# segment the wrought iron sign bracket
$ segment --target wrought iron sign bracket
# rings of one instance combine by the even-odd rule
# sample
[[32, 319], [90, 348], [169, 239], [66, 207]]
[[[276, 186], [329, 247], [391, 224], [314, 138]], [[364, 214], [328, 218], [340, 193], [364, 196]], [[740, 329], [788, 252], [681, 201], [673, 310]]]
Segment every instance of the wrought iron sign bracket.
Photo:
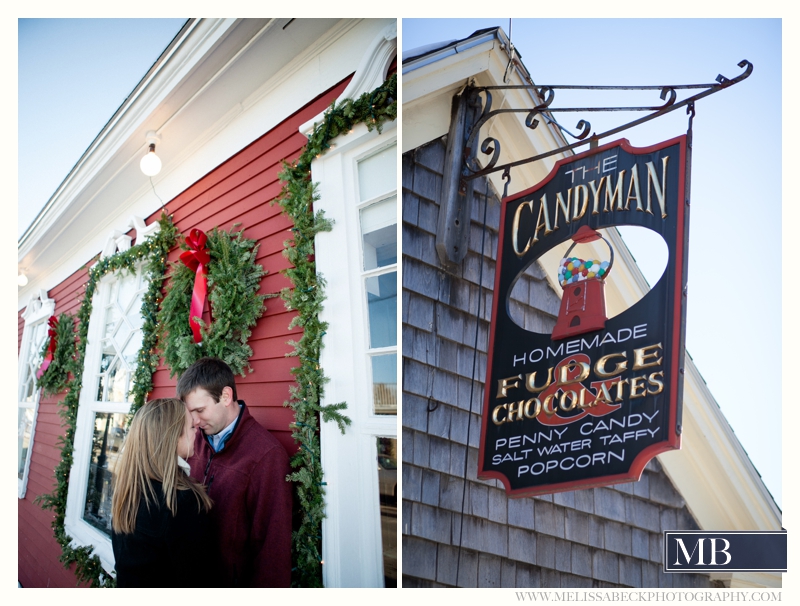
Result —
[[[453, 99], [440, 199], [440, 208], [436, 242], [437, 253], [443, 266], [452, 270], [462, 261], [467, 252], [474, 180], [502, 170], [506, 196], [511, 176], [511, 168], [563, 153], [585, 145], [596, 148], [601, 139], [611, 136], [684, 107], [693, 118], [696, 101], [734, 85], [749, 77], [753, 70], [753, 64], [743, 59], [737, 65], [745, 71], [731, 80], [719, 74], [713, 84], [623, 86], [546, 85], [505, 85], [478, 87], [468, 84]], [[554, 125], [565, 135], [571, 137], [575, 142], [534, 156], [498, 165], [501, 148], [500, 142], [492, 137], [486, 137], [480, 144], [480, 153], [489, 157], [488, 162], [478, 162], [477, 145], [481, 128], [494, 117], [505, 113], [526, 113], [525, 126], [531, 129], [537, 128], [541, 118]], [[604, 90], [631, 91], [658, 90], [664, 103], [656, 106], [555, 108], [552, 104], [558, 89], [565, 90]], [[555, 112], [608, 112], [627, 111], [650, 112], [645, 116], [599, 134], [591, 133], [591, 123], [581, 118], [576, 125], [577, 133], [571, 132], [552, 117]], [[531, 108], [514, 108], [492, 109], [492, 90], [528, 89], [533, 91], [542, 102]], [[677, 90], [704, 89], [698, 93], [679, 101]]]
[[[613, 86], [555, 85], [507, 85], [480, 87], [468, 87], [463, 94], [473, 98], [471, 105], [483, 107], [481, 113], [467, 135], [462, 154], [463, 160], [461, 189], [474, 179], [499, 171], [507, 173], [511, 168], [563, 153], [588, 144], [594, 148], [601, 139], [611, 136], [684, 107], [693, 114], [696, 101], [734, 85], [749, 77], [754, 67], [748, 60], [742, 60], [737, 65], [745, 71], [737, 77], [730, 79], [718, 74], [715, 83], [679, 85]], [[505, 113], [526, 113], [525, 126], [534, 130], [539, 124], [538, 116], [542, 116], [546, 121], [558, 127], [561, 132], [576, 140], [575, 142], [534, 156], [498, 165], [501, 146], [497, 139], [488, 137], [481, 142], [480, 151], [491, 158], [483, 166], [479, 165], [474, 151], [481, 127], [493, 117]], [[555, 98], [555, 92], [559, 90], [660, 90], [660, 97], [665, 103], [655, 106], [557, 108], [551, 106]], [[570, 132], [550, 115], [556, 112], [608, 112], [627, 111], [651, 112], [645, 116], [599, 134], [592, 133], [590, 137], [591, 125], [589, 121], [582, 119], [576, 124], [577, 134]], [[533, 89], [543, 101], [531, 109], [524, 108], [492, 109], [492, 90]], [[685, 89], [705, 89], [700, 92], [679, 101], [677, 91]], [[481, 94], [485, 98], [485, 102], [481, 102]]]

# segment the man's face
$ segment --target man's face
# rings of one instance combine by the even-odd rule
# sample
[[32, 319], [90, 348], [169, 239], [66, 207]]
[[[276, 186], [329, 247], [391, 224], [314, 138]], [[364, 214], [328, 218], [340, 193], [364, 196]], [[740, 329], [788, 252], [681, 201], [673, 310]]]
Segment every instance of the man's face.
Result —
[[205, 389], [199, 388], [188, 394], [184, 399], [185, 406], [192, 418], [193, 426], [202, 429], [206, 435], [214, 435], [224, 429], [229, 423], [229, 407], [224, 404], [230, 400], [230, 388], [225, 387], [218, 403]]

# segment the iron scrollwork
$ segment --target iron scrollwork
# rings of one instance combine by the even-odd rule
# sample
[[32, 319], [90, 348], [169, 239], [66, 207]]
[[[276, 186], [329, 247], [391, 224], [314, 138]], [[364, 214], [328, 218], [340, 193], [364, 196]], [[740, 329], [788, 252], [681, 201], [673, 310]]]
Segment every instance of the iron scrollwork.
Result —
[[[737, 64], [745, 71], [731, 80], [720, 74], [712, 84], [624, 86], [540, 85], [505, 85], [468, 88], [469, 102], [476, 112], [480, 109], [480, 114], [469, 132], [464, 149], [464, 169], [462, 173], [462, 184], [482, 176], [502, 170], [504, 180], [509, 174], [510, 168], [564, 152], [618, 133], [685, 106], [694, 114], [694, 105], [697, 100], [729, 87], [749, 77], [753, 70], [753, 64], [744, 59]], [[535, 130], [540, 123], [539, 116], [554, 125], [564, 134], [572, 138], [575, 142], [533, 157], [498, 165], [501, 147], [500, 143], [495, 137], [487, 137], [481, 142], [480, 150], [483, 155], [490, 156], [487, 162], [478, 163], [478, 159], [474, 151], [481, 127], [493, 117], [505, 113], [526, 113], [525, 126]], [[659, 90], [662, 104], [650, 106], [557, 108], [552, 107], [557, 89], [566, 90]], [[651, 112], [645, 116], [599, 134], [591, 134], [591, 123], [587, 120], [582, 119], [576, 124], [577, 134], [570, 132], [553, 118], [552, 114], [558, 112], [609, 112], [614, 111], [634, 111]], [[492, 110], [492, 90], [527, 89], [533, 91], [540, 102], [532, 108], [506, 109]], [[678, 90], [706, 89], [678, 102]]]

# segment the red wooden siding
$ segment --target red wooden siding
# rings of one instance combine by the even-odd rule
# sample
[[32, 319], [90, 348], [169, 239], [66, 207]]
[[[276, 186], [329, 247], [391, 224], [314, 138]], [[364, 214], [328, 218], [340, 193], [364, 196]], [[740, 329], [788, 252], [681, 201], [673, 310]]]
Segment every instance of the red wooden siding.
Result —
[[[209, 232], [214, 226], [229, 231], [234, 223], [241, 223], [245, 236], [259, 242], [258, 261], [268, 272], [261, 284], [260, 293], [276, 293], [290, 284], [280, 271], [290, 266], [282, 254], [283, 242], [290, 237], [291, 222], [282, 215], [279, 206], [269, 204], [281, 191], [278, 175], [284, 160], [296, 160], [307, 140], [298, 131], [300, 125], [323, 111], [345, 89], [349, 77], [324, 93], [193, 184], [166, 205], [179, 232], [185, 234], [194, 227]], [[19, 581], [26, 587], [75, 586], [75, 576], [59, 563], [60, 548], [55, 541], [50, 524], [54, 516], [32, 502], [38, 496], [54, 489], [53, 470], [61, 458], [57, 439], [64, 433], [58, 411], [63, 394], [40, 401], [26, 497], [19, 501], [18, 525]], [[265, 313], [254, 328], [250, 341], [253, 352], [250, 362], [254, 371], [245, 377], [237, 377], [238, 396], [247, 402], [254, 417], [274, 434], [290, 453], [297, 451], [288, 426], [292, 419], [291, 410], [283, 407], [293, 381], [290, 371], [296, 360], [284, 357], [291, 349], [285, 341], [299, 338], [301, 329], [287, 330], [294, 314], [287, 311], [281, 299], [267, 299]], [[48, 292], [55, 301], [55, 312], [77, 314], [86, 284], [87, 270], [81, 269]], [[154, 375], [154, 388], [149, 398], [174, 397], [176, 380], [162, 364]], [[177, 247], [169, 253], [169, 262], [177, 261], [181, 250]], [[147, 224], [158, 220], [160, 210], [145, 220]], [[24, 325], [19, 313], [19, 340]]]
[[[262, 281], [259, 293], [274, 294], [291, 284], [280, 272], [290, 266], [282, 253], [284, 241], [290, 238], [291, 222], [282, 214], [279, 205], [270, 203], [279, 195], [282, 187], [278, 177], [283, 160], [293, 160], [298, 157], [307, 140], [298, 130], [301, 125], [321, 112], [343, 91], [350, 79], [346, 78], [192, 185], [166, 205], [179, 232], [187, 234], [193, 227], [208, 232], [214, 227], [230, 230], [235, 223], [241, 223], [246, 237], [256, 240], [259, 244], [257, 260], [268, 273]], [[292, 411], [282, 405], [289, 397], [289, 387], [294, 382], [290, 370], [297, 361], [284, 355], [292, 350], [286, 342], [290, 339], [298, 339], [302, 329], [287, 330], [295, 312], [288, 312], [280, 298], [267, 299], [265, 314], [254, 328], [249, 343], [254, 351], [250, 361], [253, 372], [237, 379], [238, 397], [247, 403], [254, 417], [275, 435], [290, 453], [297, 451], [288, 426], [292, 419]], [[174, 396], [177, 377], [170, 378], [168, 369], [161, 367], [154, 377], [153, 398]], [[177, 261], [181, 249], [176, 248], [169, 255], [169, 261]], [[148, 223], [157, 220], [160, 210], [148, 219]]]

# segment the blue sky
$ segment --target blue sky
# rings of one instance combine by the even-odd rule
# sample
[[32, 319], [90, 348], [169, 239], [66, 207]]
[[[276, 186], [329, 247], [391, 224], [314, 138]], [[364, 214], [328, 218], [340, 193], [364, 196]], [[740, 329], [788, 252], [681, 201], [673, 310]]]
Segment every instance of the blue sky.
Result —
[[[731, 79], [744, 71], [736, 65], [743, 58], [754, 64], [753, 74], [745, 81], [698, 102], [694, 128], [687, 326], [687, 348], [730, 424], [779, 505], [782, 500], [781, 471], [781, 299], [782, 273], [781, 226], [781, 68], [782, 25], [780, 20], [579, 19], [513, 19], [510, 37], [536, 84], [637, 85], [712, 83], [719, 73]], [[438, 41], [465, 38], [478, 29], [500, 25], [508, 34], [509, 18], [491, 19], [403, 19], [402, 40], [403, 51]], [[557, 91], [555, 107], [584, 107], [602, 105], [660, 105], [659, 92], [625, 93]], [[604, 141], [625, 137], [638, 146], [646, 146], [687, 132], [687, 116], [681, 109]], [[590, 120], [594, 132], [600, 133], [645, 114], [617, 113], [561, 113], [555, 118], [574, 133], [579, 118]], [[648, 244], [623, 234], [646, 277], [661, 263], [652, 259]]]
[[186, 19], [19, 19], [18, 24], [18, 142], [19, 159], [18, 238], [22, 234], [94, 139], [181, 28]]

